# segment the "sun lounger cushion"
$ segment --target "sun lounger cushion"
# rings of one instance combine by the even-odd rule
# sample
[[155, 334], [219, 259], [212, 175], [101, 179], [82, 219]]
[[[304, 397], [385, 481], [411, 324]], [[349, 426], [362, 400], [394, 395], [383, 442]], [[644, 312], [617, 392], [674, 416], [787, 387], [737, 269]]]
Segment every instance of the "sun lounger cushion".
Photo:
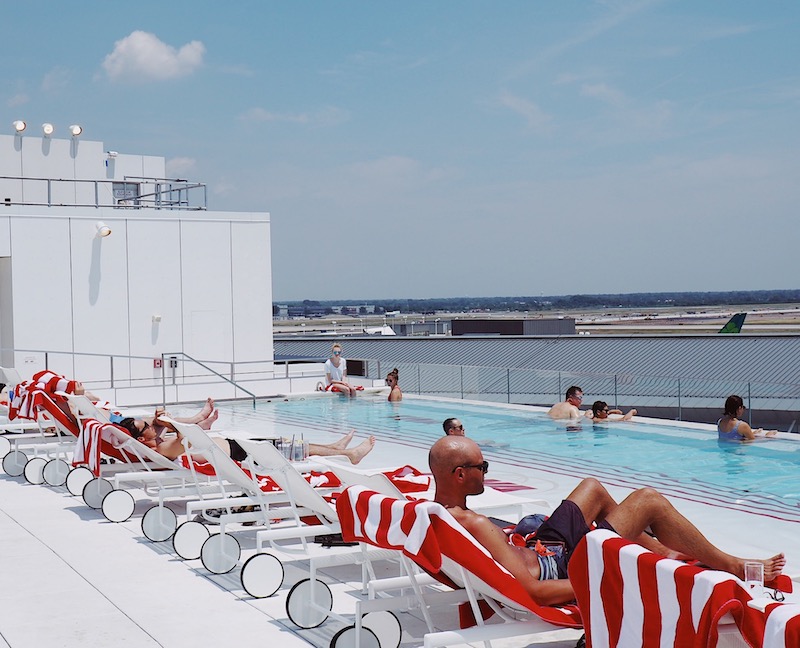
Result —
[[[383, 548], [399, 550], [432, 575], [438, 575], [442, 569], [444, 557], [457, 563], [490, 588], [502, 594], [521, 609], [525, 609], [558, 626], [581, 627], [580, 615], [574, 606], [552, 607], [538, 605], [516, 579], [490, 556], [487, 550], [470, 535], [441, 504], [424, 500], [398, 500], [358, 486], [351, 486], [342, 492], [335, 503], [345, 541], [359, 541]], [[456, 577], [451, 574], [445, 574], [450, 579]]]
[[743, 635], [754, 645], [759, 645], [763, 629], [758, 612], [748, 607], [747, 603], [751, 598], [737, 578], [730, 574], [701, 568], [659, 556], [607, 530], [596, 530], [589, 533], [575, 549], [569, 563], [569, 573], [585, 623], [587, 638], [593, 647], [658, 646], [697, 646], [716, 645], [719, 620], [727, 613], [731, 613]]

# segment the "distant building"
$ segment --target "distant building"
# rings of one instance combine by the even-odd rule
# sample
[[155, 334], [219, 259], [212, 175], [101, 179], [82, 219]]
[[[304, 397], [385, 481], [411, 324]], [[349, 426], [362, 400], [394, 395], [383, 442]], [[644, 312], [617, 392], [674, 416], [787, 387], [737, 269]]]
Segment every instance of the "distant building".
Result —
[[453, 319], [451, 323], [452, 336], [467, 335], [524, 335], [546, 336], [576, 335], [575, 318], [555, 318], [553, 319]]

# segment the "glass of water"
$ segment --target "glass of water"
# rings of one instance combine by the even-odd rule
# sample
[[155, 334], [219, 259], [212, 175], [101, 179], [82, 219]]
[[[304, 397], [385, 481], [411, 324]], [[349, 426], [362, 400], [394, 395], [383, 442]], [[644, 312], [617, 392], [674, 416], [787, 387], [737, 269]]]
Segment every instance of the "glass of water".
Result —
[[744, 566], [745, 585], [747, 590], [754, 599], [763, 596], [764, 576], [764, 567], [763, 563], [757, 562], [746, 562]]

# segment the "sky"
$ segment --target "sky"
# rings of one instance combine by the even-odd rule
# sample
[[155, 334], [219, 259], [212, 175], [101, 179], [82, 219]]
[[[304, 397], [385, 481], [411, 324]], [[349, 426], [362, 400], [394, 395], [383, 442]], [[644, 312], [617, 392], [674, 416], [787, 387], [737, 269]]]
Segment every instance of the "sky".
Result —
[[235, 1], [82, 0], [54, 11], [52, 2], [28, 0], [5, 14], [0, 56], [0, 107], [9, 135], [12, 121], [53, 122], [58, 138], [71, 123], [82, 124], [86, 139], [103, 141], [108, 150], [166, 157], [168, 175], [208, 184], [210, 209], [271, 213], [273, 292], [275, 301], [745, 290], [798, 288], [800, 243], [800, 4], [796, 0], [699, 2], [695, 0], [545, 0]]

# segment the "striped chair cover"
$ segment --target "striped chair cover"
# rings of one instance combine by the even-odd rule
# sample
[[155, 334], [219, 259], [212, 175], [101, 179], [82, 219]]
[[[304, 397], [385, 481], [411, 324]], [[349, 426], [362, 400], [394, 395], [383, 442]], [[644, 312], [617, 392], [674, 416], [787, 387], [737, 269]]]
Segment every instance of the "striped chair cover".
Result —
[[800, 604], [784, 604], [776, 603], [768, 606], [765, 611], [766, 623], [764, 635], [763, 648], [779, 648], [800, 646]]
[[[453, 517], [441, 504], [424, 500], [399, 500], [379, 494], [360, 486], [351, 486], [343, 491], [335, 501], [345, 541], [359, 541], [383, 548], [399, 550], [423, 569], [438, 578], [442, 575], [444, 558], [461, 565], [471, 576], [486, 585], [479, 592], [522, 610], [527, 610], [554, 625], [568, 627], [581, 627], [581, 615], [574, 606], [555, 607], [538, 605], [517, 580], [490, 555]], [[458, 580], [457, 575], [444, 573], [446, 580]]]
[[704, 569], [659, 556], [606, 530], [596, 530], [589, 533], [575, 549], [569, 563], [569, 573], [585, 623], [587, 644], [593, 648], [664, 647], [717, 646], [718, 621], [727, 613], [731, 613], [744, 638], [753, 646], [760, 646], [763, 633], [763, 620], [760, 612], [748, 607], [747, 603], [751, 598], [738, 579], [728, 573]]

